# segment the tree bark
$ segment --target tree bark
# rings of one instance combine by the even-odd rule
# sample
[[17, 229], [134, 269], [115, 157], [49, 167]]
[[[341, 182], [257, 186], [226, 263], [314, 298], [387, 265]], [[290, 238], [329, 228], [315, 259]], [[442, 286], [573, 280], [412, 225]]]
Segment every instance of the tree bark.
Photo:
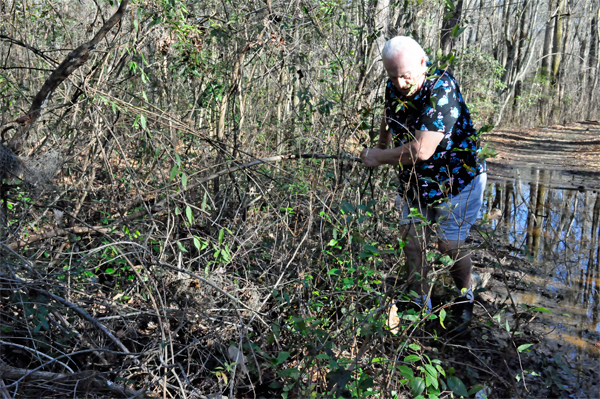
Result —
[[440, 47], [444, 54], [448, 54], [454, 47], [455, 42], [455, 38], [452, 37], [452, 29], [460, 23], [462, 11], [463, 0], [458, 0], [456, 4], [454, 9], [450, 8], [447, 4], [445, 7], [445, 12], [448, 14], [452, 13], [452, 16], [448, 18], [443, 20], [441, 32]]
[[588, 60], [588, 77], [587, 86], [590, 106], [588, 108], [588, 118], [592, 118], [593, 109], [598, 107], [593, 106], [594, 104], [596, 87], [598, 83], [598, 64], [599, 60], [598, 55], [599, 50], [600, 8], [600, 1], [595, 8], [590, 25], [590, 34]]
[[562, 58], [562, 54], [563, 34], [564, 16], [565, 0], [559, 0], [555, 18], [553, 37], [552, 54], [553, 54], [552, 59], [551, 80], [552, 86], [556, 87], [558, 83], [557, 81], [560, 65]]

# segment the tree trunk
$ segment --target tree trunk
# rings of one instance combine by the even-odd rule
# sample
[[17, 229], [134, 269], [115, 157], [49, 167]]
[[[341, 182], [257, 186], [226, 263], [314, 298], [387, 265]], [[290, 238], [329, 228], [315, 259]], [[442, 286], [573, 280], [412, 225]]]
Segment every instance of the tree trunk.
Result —
[[565, 0], [559, 0], [555, 18], [553, 38], [552, 55], [552, 63], [551, 78], [552, 86], [556, 86], [558, 82], [557, 81], [558, 74], [562, 57], [562, 50], [561, 46], [563, 43], [563, 32]]
[[598, 59], [599, 45], [599, 31], [600, 27], [599, 23], [600, 17], [600, 1], [595, 8], [591, 21], [590, 28], [589, 55], [588, 53], [588, 79], [587, 86], [589, 98], [589, 108], [587, 117], [591, 118], [594, 111], [598, 107], [594, 104], [595, 96], [595, 89], [598, 83], [598, 65], [599, 57]]
[[539, 73], [542, 83], [542, 96], [539, 103], [539, 115], [542, 124], [546, 123], [546, 118], [548, 99], [549, 80], [550, 70], [552, 63], [552, 45], [554, 29], [555, 17], [556, 0], [551, 0], [549, 3], [549, 15], [545, 31], [545, 35], [541, 58], [541, 64]]
[[455, 38], [452, 37], [452, 30], [455, 26], [459, 24], [462, 12], [463, 0], [458, 0], [455, 5], [455, 9], [451, 9], [447, 4], [445, 10], [446, 14], [452, 14], [452, 16], [448, 18], [443, 20], [441, 32], [441, 38], [440, 47], [444, 54], [448, 54], [454, 47]]

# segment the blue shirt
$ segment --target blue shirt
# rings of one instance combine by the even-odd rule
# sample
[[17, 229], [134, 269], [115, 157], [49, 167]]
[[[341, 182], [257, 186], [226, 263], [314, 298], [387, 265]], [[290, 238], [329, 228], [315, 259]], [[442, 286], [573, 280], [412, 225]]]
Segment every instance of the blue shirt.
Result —
[[400, 167], [401, 189], [412, 199], [419, 199], [430, 205], [451, 195], [456, 195], [470, 183], [476, 175], [483, 173], [483, 167], [478, 157], [480, 150], [478, 136], [471, 119], [469, 110], [460, 93], [458, 82], [446, 71], [437, 70], [427, 77], [422, 87], [410, 98], [403, 96], [389, 80], [386, 87], [385, 102], [386, 122], [393, 136], [395, 147], [414, 140], [415, 130], [442, 132], [444, 136], [431, 157], [410, 167]]

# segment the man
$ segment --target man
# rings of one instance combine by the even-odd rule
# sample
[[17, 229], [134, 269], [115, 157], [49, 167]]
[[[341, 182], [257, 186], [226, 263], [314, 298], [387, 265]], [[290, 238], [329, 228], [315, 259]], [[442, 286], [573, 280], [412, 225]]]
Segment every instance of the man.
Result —
[[[388, 41], [383, 48], [383, 62], [389, 78], [386, 89], [384, 114], [377, 147], [364, 149], [360, 154], [365, 167], [376, 167], [383, 164], [399, 166], [400, 192], [396, 200], [401, 212], [400, 229], [405, 244], [404, 248], [413, 288], [420, 297], [419, 305], [432, 309], [427, 280], [427, 266], [423, 255], [431, 228], [435, 228], [439, 238], [439, 248], [442, 253], [449, 255], [455, 260], [450, 272], [462, 297], [453, 308], [458, 310], [458, 331], [464, 331], [471, 319], [473, 307], [473, 293], [471, 287], [471, 259], [469, 253], [462, 250], [471, 226], [475, 221], [482, 202], [486, 181], [486, 174], [482, 163], [478, 158], [479, 146], [469, 111], [461, 95], [455, 79], [446, 71], [438, 71], [428, 74], [427, 57], [419, 44], [410, 37], [398, 36]], [[411, 208], [417, 208], [418, 214], [411, 212]], [[388, 149], [393, 140], [394, 147]]]

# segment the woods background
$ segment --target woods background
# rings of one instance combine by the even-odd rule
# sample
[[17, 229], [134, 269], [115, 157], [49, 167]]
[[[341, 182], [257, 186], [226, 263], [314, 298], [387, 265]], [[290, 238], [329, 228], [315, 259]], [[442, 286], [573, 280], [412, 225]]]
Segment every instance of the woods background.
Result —
[[[387, 38], [408, 34], [421, 43], [435, 64], [451, 63], [477, 126], [491, 125], [536, 126], [599, 118], [599, 0], [448, 1], [255, 1], [165, 0], [131, 1], [112, 27], [107, 26], [120, 5], [114, 0], [5, 0], [0, 3], [0, 97], [3, 156], [19, 155], [26, 168], [6, 168], [2, 184], [2, 231], [0, 281], [2, 345], [0, 360], [4, 395], [60, 395], [82, 390], [97, 396], [158, 394], [162, 397], [199, 397], [217, 392], [241, 396], [380, 395], [466, 393], [463, 388], [494, 384], [501, 394], [523, 390], [513, 376], [524, 372], [517, 361], [470, 379], [452, 375], [406, 330], [398, 342], [391, 342], [385, 326], [387, 305], [407, 288], [399, 281], [392, 296], [382, 282], [402, 272], [401, 245], [394, 232], [392, 171], [365, 171], [352, 158], [376, 136], [382, 112], [385, 77], [379, 54]], [[89, 59], [83, 60], [75, 50], [104, 30], [104, 35], [87, 48]], [[431, 367], [408, 367], [410, 355]]]

